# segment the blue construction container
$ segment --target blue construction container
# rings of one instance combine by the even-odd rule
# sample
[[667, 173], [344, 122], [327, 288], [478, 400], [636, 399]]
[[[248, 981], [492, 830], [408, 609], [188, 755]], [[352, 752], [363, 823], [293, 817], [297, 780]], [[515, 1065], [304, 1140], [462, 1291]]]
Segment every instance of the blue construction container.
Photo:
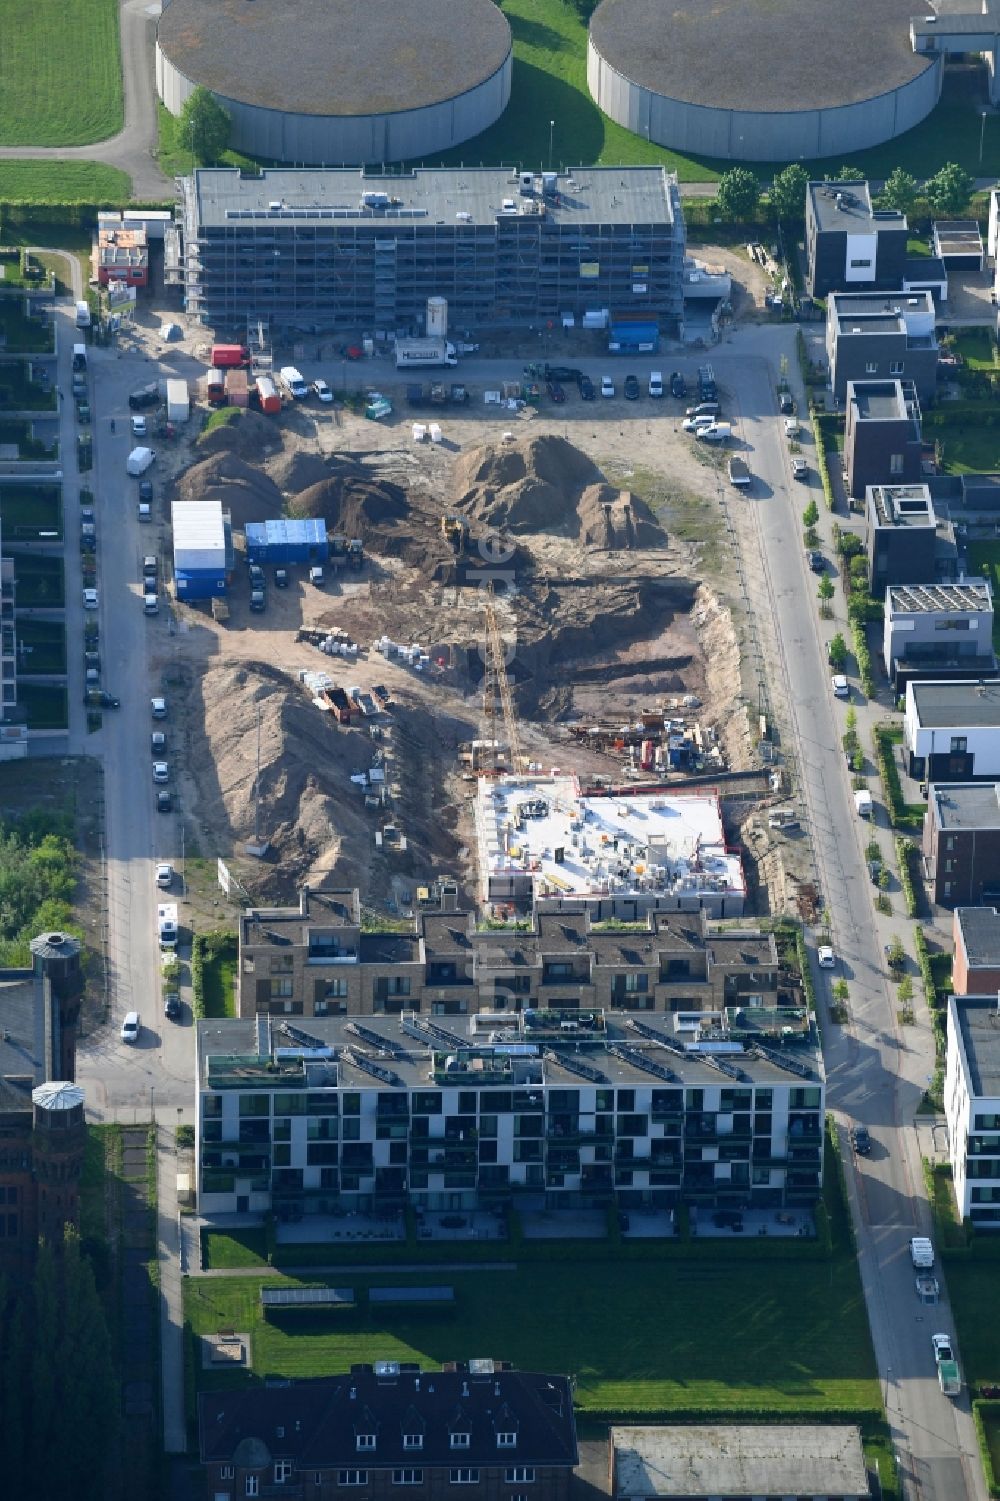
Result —
[[658, 352], [660, 332], [658, 324], [651, 322], [635, 322], [626, 321], [613, 324], [610, 331], [609, 352], [622, 354], [653, 353]]
[[216, 597], [223, 597], [226, 593], [226, 576], [216, 570], [178, 570], [175, 574], [175, 584], [177, 599], [187, 601], [204, 600]]
[[320, 518], [267, 520], [262, 523], [247, 523], [245, 528], [247, 558], [249, 562], [264, 564], [319, 564], [327, 561], [329, 550], [325, 521]]

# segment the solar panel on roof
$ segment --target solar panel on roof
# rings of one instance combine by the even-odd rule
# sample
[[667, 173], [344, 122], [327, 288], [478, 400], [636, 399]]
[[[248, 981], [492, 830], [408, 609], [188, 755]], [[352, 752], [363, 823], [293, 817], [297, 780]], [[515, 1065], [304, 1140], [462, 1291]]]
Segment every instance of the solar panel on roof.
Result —
[[551, 1049], [544, 1052], [543, 1057], [548, 1061], [562, 1067], [568, 1071], [594, 1083], [608, 1083], [607, 1076], [600, 1070], [586, 1062], [576, 1055], [561, 1054]]
[[609, 1045], [608, 1051], [637, 1069], [647, 1072], [668, 1082], [676, 1083], [680, 1082], [680, 1076], [664, 1065], [649, 1057], [639, 1049], [622, 1044]]

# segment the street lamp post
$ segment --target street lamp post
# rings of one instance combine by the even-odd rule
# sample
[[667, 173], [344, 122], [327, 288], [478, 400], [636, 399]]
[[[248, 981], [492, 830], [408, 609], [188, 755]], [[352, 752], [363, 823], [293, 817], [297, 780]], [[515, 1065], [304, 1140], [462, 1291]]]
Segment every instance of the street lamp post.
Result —
[[553, 156], [554, 118], [550, 122], [549, 150], [548, 157], [548, 167], [551, 172], [552, 168]]
[[979, 166], [982, 167], [984, 151], [985, 125], [988, 115], [988, 111], [984, 108], [981, 112], [981, 129], [979, 151]]

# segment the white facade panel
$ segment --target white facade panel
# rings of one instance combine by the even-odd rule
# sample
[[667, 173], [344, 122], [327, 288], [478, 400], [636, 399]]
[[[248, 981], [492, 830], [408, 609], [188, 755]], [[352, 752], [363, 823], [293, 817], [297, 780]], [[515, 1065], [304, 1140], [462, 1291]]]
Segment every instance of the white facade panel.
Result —
[[174, 501], [171, 508], [171, 515], [174, 543], [174, 571], [225, 573], [225, 535], [221, 501], [182, 502]]
[[873, 234], [847, 234], [846, 241], [844, 279], [847, 284], [854, 282], [864, 283], [874, 281], [876, 276], [877, 246], [877, 236]]

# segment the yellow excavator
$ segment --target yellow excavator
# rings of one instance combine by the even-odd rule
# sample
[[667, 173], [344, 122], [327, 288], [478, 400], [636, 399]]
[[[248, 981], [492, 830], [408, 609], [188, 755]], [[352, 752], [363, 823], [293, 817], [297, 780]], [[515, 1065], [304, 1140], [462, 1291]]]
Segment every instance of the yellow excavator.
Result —
[[449, 545], [456, 556], [460, 556], [465, 552], [468, 540], [468, 524], [464, 517], [457, 515], [443, 515], [440, 521], [441, 534]]

